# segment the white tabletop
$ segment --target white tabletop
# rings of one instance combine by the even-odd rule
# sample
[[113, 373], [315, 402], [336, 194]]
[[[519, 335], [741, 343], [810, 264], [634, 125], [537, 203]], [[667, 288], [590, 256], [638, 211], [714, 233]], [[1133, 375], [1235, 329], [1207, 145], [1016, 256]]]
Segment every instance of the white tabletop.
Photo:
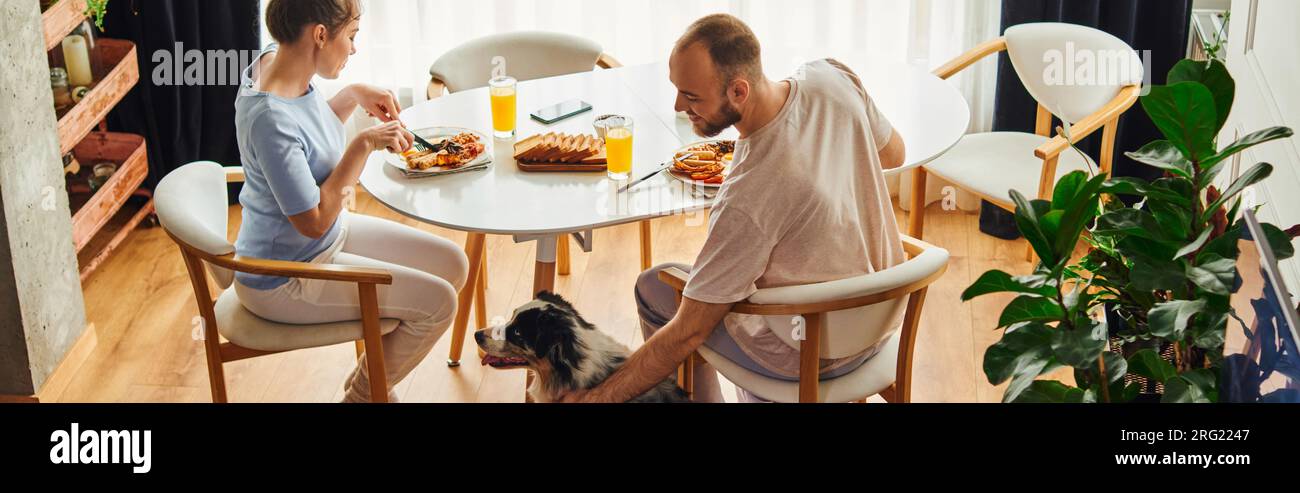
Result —
[[[433, 178], [408, 179], [374, 152], [361, 176], [361, 184], [378, 200], [400, 213], [423, 222], [466, 232], [511, 235], [541, 235], [582, 231], [707, 208], [712, 202], [664, 173], [623, 194], [616, 191], [621, 184], [608, 180], [603, 172], [522, 172], [513, 161], [513, 140], [497, 140], [491, 144], [495, 162], [490, 169]], [[668, 80], [666, 63], [574, 74], [519, 83], [517, 136], [524, 137], [543, 132], [592, 133], [592, 121], [601, 114], [631, 115], [635, 123], [633, 177], [643, 176], [667, 161], [677, 149], [701, 139], [693, 134], [688, 121], [680, 120], [672, 108], [675, 90]], [[951, 85], [922, 70], [902, 66], [895, 69], [862, 74], [864, 85], [898, 132], [904, 136], [908, 147], [906, 168], [916, 167], [939, 156], [958, 141], [968, 125], [969, 111], [964, 99]], [[488, 91], [484, 88], [453, 93], [408, 109], [401, 114], [408, 127], [453, 126], [477, 130], [492, 135]], [[581, 99], [592, 104], [594, 110], [549, 126], [534, 121], [527, 115], [538, 108], [569, 99]], [[734, 129], [722, 137], [735, 137]]]

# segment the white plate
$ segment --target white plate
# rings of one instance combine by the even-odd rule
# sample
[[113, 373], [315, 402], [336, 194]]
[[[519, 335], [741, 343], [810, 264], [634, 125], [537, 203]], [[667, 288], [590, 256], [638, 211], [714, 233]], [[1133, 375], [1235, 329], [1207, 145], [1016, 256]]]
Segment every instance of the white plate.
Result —
[[[481, 132], [470, 129], [458, 127], [428, 127], [411, 131], [432, 144], [437, 144], [446, 139], [461, 133], [471, 133], [478, 136], [480, 142], [484, 144], [484, 150], [477, 158], [454, 169], [477, 165], [490, 160], [492, 156], [492, 140]], [[427, 170], [408, 170], [406, 162], [400, 155], [384, 151], [384, 161], [388, 164], [411, 175], [431, 175], [449, 172], [443, 167], [434, 167]]]
[[[707, 188], [720, 189], [723, 184], [710, 184], [695, 180], [684, 174], [677, 172], [672, 167], [667, 172], [668, 175], [682, 182], [696, 186]], [[680, 148], [673, 152], [671, 158], [702, 144], [725, 141], [730, 141], [730, 139], [714, 139], [696, 142]], [[727, 175], [730, 170], [731, 162], [726, 164], [727, 168], [722, 174]]]

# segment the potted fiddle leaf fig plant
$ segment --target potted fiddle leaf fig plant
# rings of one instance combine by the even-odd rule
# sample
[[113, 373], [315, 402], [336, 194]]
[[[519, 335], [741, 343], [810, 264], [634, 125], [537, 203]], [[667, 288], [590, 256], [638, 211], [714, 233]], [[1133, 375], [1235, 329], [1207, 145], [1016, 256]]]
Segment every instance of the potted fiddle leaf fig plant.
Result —
[[[1060, 179], [1050, 200], [1029, 200], [1013, 189], [1016, 225], [1040, 259], [1030, 275], [1016, 276], [997, 270], [986, 272], [962, 294], [964, 300], [991, 293], [1008, 292], [1018, 295], [1003, 309], [997, 328], [1006, 328], [1000, 340], [987, 349], [982, 367], [991, 385], [1010, 381], [1003, 398], [1007, 402], [1124, 402], [1142, 399], [1143, 393], [1162, 402], [1217, 402], [1224, 336], [1232, 309], [1228, 300], [1237, 283], [1236, 262], [1243, 204], [1242, 192], [1270, 175], [1273, 166], [1262, 162], [1246, 169], [1222, 191], [1213, 185], [1231, 157], [1252, 146], [1292, 136], [1291, 128], [1275, 127], [1255, 132], [1221, 148], [1216, 140], [1234, 103], [1235, 84], [1223, 62], [1182, 60], [1168, 74], [1167, 85], [1153, 87], [1140, 103], [1164, 137], [1126, 155], [1139, 162], [1164, 170], [1163, 177], [1150, 181], [1130, 177], [1110, 178], [1077, 171]], [[1267, 238], [1280, 259], [1294, 255], [1290, 234], [1265, 223]], [[1063, 367], [1073, 367], [1073, 383], [1038, 378]], [[1082, 239], [1088, 252], [1075, 261], [1075, 251]], [[1144, 386], [1132, 381], [1135, 376], [1160, 385]], [[1119, 200], [1123, 195], [1138, 201], [1130, 206]]]

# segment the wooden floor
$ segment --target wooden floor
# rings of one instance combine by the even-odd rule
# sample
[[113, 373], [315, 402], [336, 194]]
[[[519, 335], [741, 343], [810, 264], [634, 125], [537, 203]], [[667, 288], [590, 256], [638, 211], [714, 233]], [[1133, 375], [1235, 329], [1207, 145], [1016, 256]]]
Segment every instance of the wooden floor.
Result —
[[[46, 388], [39, 397], [44, 402], [210, 402], [210, 397], [202, 343], [194, 337], [200, 322], [193, 296], [178, 250], [160, 228], [139, 228], [84, 285], [87, 319], [97, 341], [84, 360], [57, 389]], [[999, 402], [1003, 390], [988, 383], [981, 370], [984, 350], [1000, 336], [992, 327], [1009, 296], [988, 296], [963, 304], [959, 299], [960, 292], [986, 270], [997, 268], [1016, 274], [1028, 273], [1024, 241], [1002, 241], [977, 232], [977, 214], [941, 210], [937, 202], [927, 210], [925, 240], [948, 249], [952, 255], [947, 273], [930, 291], [921, 322], [914, 373], [914, 400], [918, 402]], [[638, 237], [636, 224], [596, 231], [592, 254], [573, 248], [572, 275], [557, 278], [556, 290], [572, 300], [585, 317], [632, 348], [641, 344], [632, 294], [633, 283], [639, 271]], [[342, 382], [355, 363], [352, 343], [251, 359], [225, 365], [230, 402], [332, 402], [342, 398]], [[462, 367], [448, 368], [445, 362], [451, 337], [444, 335], [428, 358], [395, 390], [403, 402], [522, 402], [524, 372], [487, 370], [478, 364], [474, 344], [466, 344]], [[488, 318], [503, 317], [532, 296], [533, 244], [515, 244], [510, 237], [489, 236]], [[706, 218], [701, 214], [655, 220], [653, 228], [655, 262], [692, 262], [706, 235]], [[464, 244], [465, 234], [419, 224], [391, 212], [362, 193], [357, 211], [413, 225]], [[230, 212], [232, 238], [239, 225], [239, 209], [235, 205]], [[906, 213], [898, 211], [899, 224], [905, 224]], [[724, 395], [734, 397], [724, 382]]]

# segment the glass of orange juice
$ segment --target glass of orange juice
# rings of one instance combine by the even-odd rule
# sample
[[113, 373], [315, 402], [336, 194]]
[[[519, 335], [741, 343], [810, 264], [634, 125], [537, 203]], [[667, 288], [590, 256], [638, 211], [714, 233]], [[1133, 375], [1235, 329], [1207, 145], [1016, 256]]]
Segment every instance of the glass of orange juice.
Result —
[[493, 77], [489, 82], [489, 88], [494, 134], [495, 138], [506, 139], [514, 137], [516, 122], [517, 80], [508, 76]]
[[621, 116], [609, 117], [604, 121], [605, 135], [605, 147], [607, 159], [607, 172], [610, 179], [619, 181], [628, 179], [632, 169], [633, 129], [633, 120], [629, 117]]

